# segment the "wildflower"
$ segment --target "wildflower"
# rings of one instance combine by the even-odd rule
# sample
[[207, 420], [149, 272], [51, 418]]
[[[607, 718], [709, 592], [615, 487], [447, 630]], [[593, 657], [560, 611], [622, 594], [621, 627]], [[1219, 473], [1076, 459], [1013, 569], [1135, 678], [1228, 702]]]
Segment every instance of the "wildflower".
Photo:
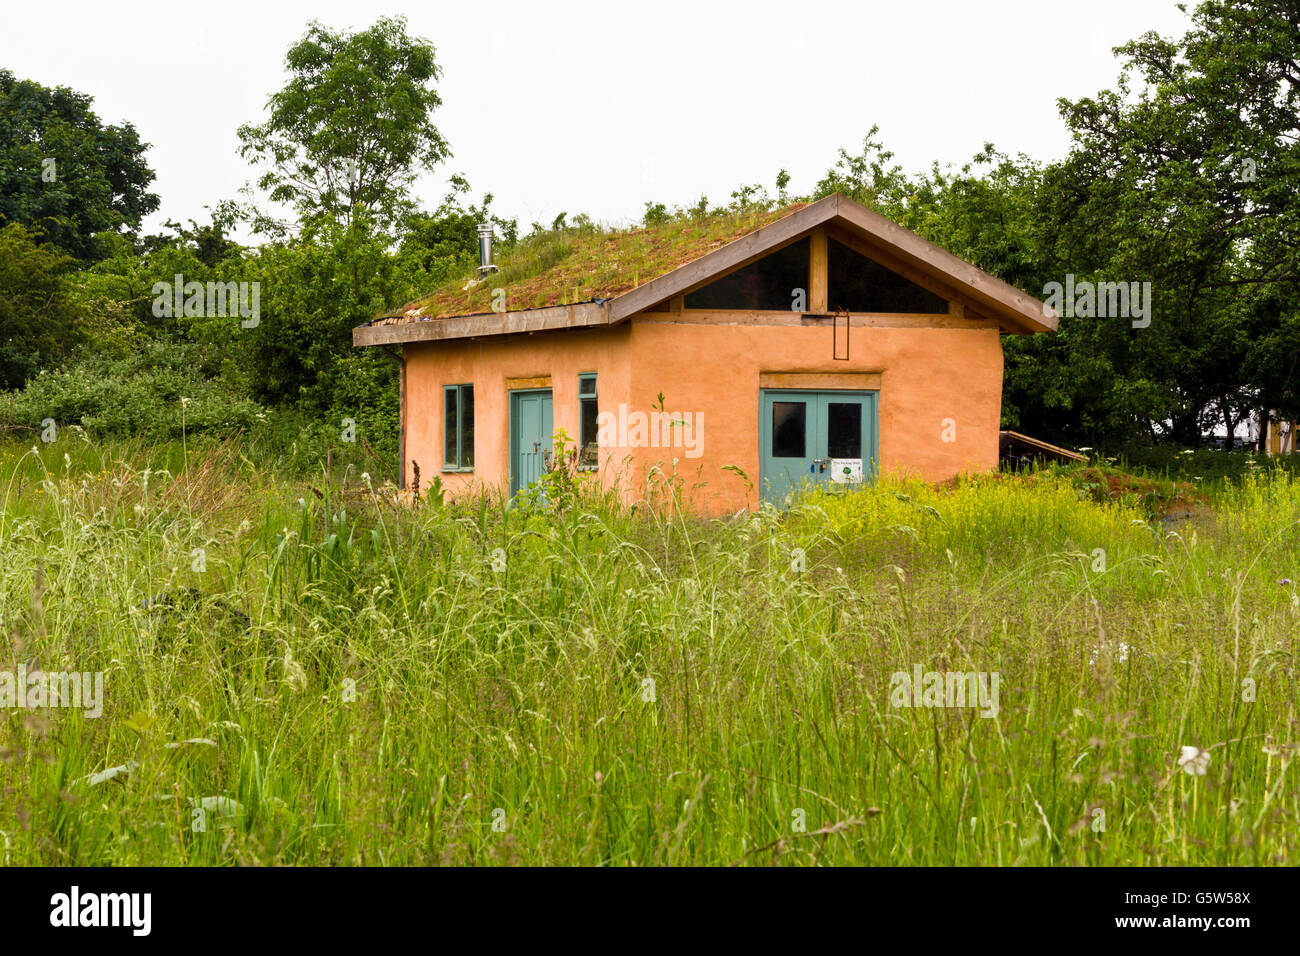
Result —
[[1292, 579], [1288, 578], [1279, 579], [1278, 583], [1283, 586], [1291, 586], [1293, 583]]
[[1187, 773], [1194, 776], [1205, 776], [1211, 758], [1209, 752], [1195, 746], [1182, 746], [1178, 761], [1178, 765]]
[[181, 403], [182, 407], [188, 406], [192, 400], [187, 397], [181, 397]]

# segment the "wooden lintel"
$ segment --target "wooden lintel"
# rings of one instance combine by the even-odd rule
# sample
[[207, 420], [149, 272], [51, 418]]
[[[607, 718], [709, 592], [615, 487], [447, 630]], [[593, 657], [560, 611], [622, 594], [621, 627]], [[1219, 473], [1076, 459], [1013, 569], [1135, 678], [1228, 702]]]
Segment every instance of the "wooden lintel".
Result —
[[[735, 326], [821, 327], [831, 322], [834, 316], [824, 316], [821, 322], [809, 321], [810, 316], [803, 313], [787, 311], [709, 310], [687, 310], [679, 314], [669, 313], [643, 313], [633, 318], [636, 323]], [[900, 328], [998, 330], [998, 325], [994, 320], [981, 317], [962, 317], [949, 314], [887, 313], [851, 314], [852, 328]]]

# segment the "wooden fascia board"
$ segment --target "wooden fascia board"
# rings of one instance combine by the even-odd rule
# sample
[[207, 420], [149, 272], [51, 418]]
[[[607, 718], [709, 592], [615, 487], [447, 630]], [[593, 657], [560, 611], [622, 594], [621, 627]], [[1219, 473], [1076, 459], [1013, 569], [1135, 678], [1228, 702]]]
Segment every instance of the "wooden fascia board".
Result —
[[609, 321], [607, 304], [581, 303], [499, 313], [486, 313], [415, 322], [401, 322], [384, 325], [370, 325], [353, 328], [353, 346], [370, 346], [410, 342], [485, 337], [606, 325]]
[[838, 203], [835, 215], [861, 230], [904, 262], [912, 265], [953, 286], [983, 306], [986, 311], [1028, 331], [1055, 331], [1058, 323], [1055, 315], [1045, 315], [1043, 303], [1005, 282], [996, 278], [873, 211], [844, 197], [836, 196]]

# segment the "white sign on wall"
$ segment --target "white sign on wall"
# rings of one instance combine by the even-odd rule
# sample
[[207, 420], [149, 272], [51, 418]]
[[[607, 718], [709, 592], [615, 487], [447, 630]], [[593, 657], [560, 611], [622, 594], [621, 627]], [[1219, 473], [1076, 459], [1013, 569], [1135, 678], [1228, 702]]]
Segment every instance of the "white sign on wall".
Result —
[[851, 484], [862, 483], [862, 459], [858, 458], [850, 459], [838, 459], [832, 458], [830, 462], [831, 482], [839, 484]]

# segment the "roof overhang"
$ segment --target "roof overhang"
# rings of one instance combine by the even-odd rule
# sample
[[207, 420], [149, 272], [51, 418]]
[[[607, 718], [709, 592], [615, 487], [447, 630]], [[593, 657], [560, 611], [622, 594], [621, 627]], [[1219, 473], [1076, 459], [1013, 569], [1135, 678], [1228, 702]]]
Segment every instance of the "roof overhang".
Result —
[[745, 265], [819, 227], [831, 225], [851, 232], [879, 254], [887, 267], [897, 264], [922, 274], [1010, 334], [1054, 331], [1059, 321], [1055, 313], [1038, 300], [847, 197], [835, 193], [609, 300], [518, 311], [422, 320], [383, 320], [353, 329], [354, 345], [362, 346], [505, 335], [617, 324]]
[[475, 314], [446, 318], [369, 324], [353, 329], [353, 346], [367, 346], [519, 334], [609, 325], [608, 303], [588, 302], [535, 309]]

